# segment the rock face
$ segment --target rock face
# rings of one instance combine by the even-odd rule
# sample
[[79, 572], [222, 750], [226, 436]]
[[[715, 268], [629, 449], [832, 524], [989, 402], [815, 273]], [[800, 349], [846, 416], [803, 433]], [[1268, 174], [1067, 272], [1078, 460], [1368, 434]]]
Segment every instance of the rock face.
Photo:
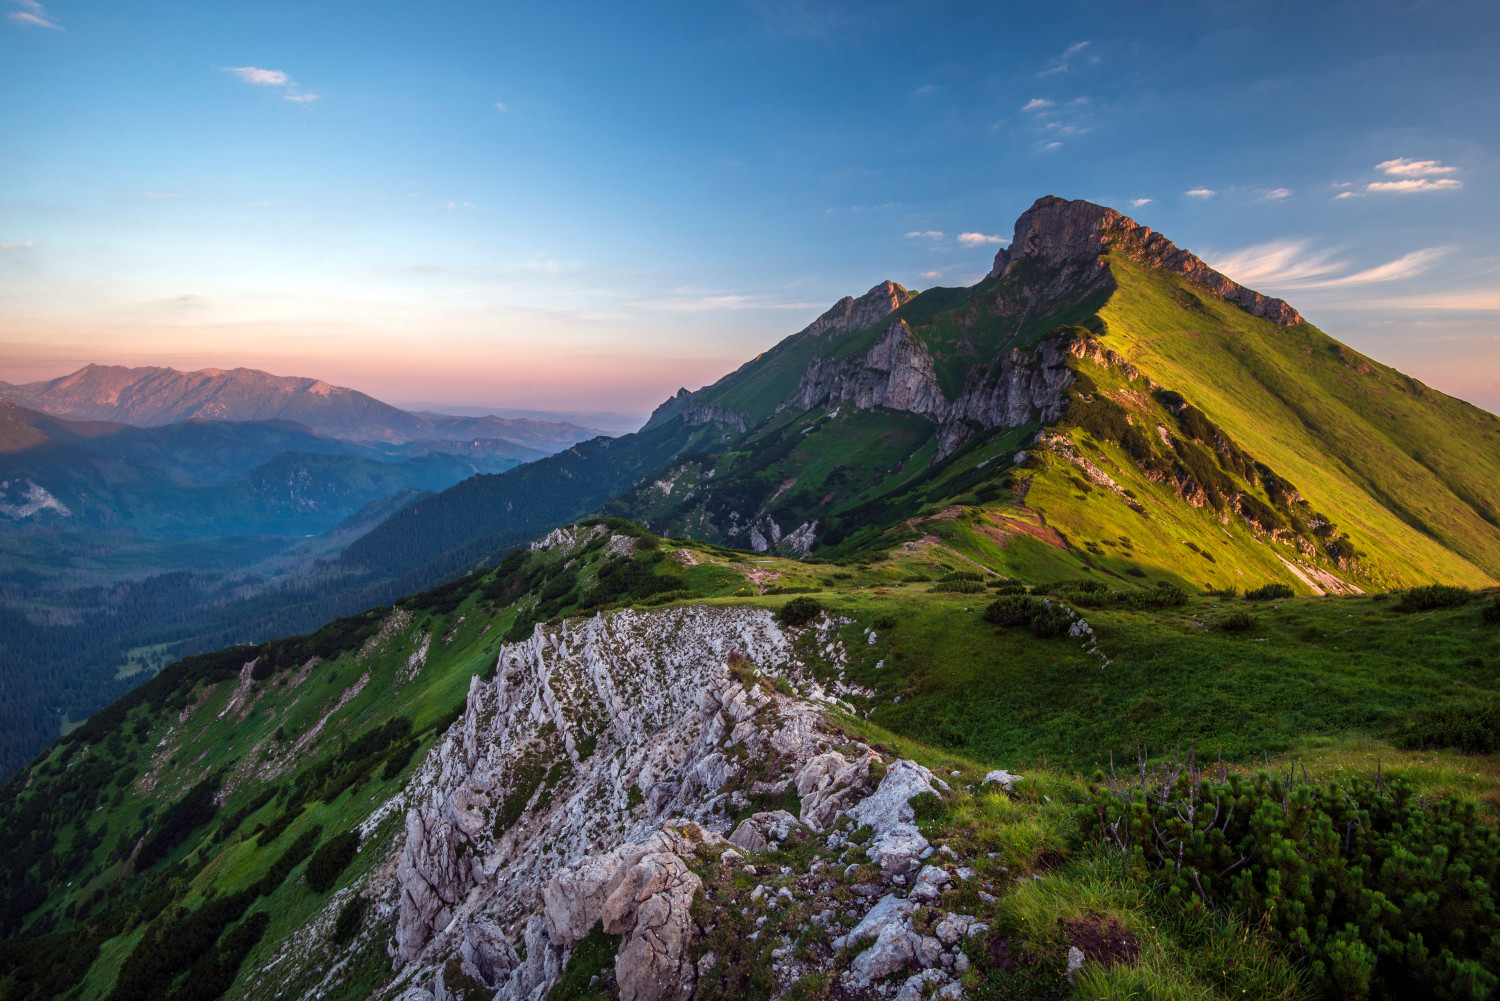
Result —
[[1039, 199], [1018, 218], [1010, 245], [997, 252], [989, 277], [1003, 277], [1013, 272], [1025, 258], [1036, 260], [1054, 267], [1096, 269], [1105, 267], [1099, 256], [1110, 250], [1152, 266], [1164, 268], [1204, 285], [1215, 294], [1255, 315], [1286, 326], [1302, 322], [1299, 313], [1284, 301], [1262, 295], [1235, 282], [1211, 268], [1193, 254], [1176, 246], [1170, 240], [1112, 209], [1081, 200], [1068, 201], [1051, 195]]
[[818, 358], [810, 364], [790, 405], [800, 411], [849, 403], [858, 409], [881, 407], [906, 411], [937, 419], [947, 411], [948, 405], [938, 385], [931, 356], [902, 319], [891, 324], [863, 357], [857, 360]]
[[880, 283], [858, 298], [843, 297], [802, 332], [813, 337], [836, 336], [853, 332], [880, 321], [913, 298], [914, 294], [898, 284], [888, 280]]
[[[396, 871], [399, 892], [393, 954], [404, 984], [434, 976], [449, 956], [461, 955], [464, 972], [508, 998], [539, 998], [555, 979], [571, 947], [597, 923], [624, 938], [615, 970], [622, 997], [647, 1001], [678, 996], [694, 975], [686, 957], [687, 911], [699, 883], [679, 855], [704, 842], [720, 843], [745, 797], [789, 791], [818, 759], [821, 781], [811, 803], [848, 802], [868, 771], [832, 752], [820, 718], [819, 687], [809, 682], [812, 699], [790, 698], [743, 678], [753, 667], [801, 678], [804, 664], [793, 640], [764, 609], [689, 606], [642, 613], [626, 610], [562, 624], [502, 649], [494, 681], [472, 680], [464, 716], [427, 758], [408, 790], [404, 841]], [[756, 835], [784, 838], [800, 818], [774, 812], [763, 817]], [[808, 627], [824, 655], [838, 650], [835, 624], [825, 619]], [[525, 962], [513, 944], [524, 939]]]

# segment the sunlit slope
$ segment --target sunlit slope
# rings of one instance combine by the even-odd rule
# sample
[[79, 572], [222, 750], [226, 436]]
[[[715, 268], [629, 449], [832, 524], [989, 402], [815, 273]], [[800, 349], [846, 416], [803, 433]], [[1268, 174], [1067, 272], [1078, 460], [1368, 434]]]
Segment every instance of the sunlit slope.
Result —
[[1256, 318], [1175, 275], [1114, 258], [1109, 262], [1121, 288], [1099, 310], [1108, 331], [1102, 342], [1125, 356], [1152, 380], [1179, 393], [1300, 490], [1366, 552], [1409, 583], [1432, 580], [1475, 584], [1500, 578], [1500, 418], [1435, 391], [1336, 342], [1308, 323], [1284, 327]]

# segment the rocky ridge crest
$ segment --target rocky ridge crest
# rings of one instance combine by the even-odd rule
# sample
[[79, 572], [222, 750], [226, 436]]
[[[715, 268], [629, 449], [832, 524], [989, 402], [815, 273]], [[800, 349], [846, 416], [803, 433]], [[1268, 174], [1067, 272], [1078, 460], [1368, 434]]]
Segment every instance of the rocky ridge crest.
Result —
[[1011, 243], [997, 252], [989, 277], [999, 279], [1013, 272], [1026, 258], [1058, 268], [1082, 269], [1093, 274], [1108, 267], [1101, 256], [1114, 251], [1142, 263], [1172, 271], [1207, 287], [1215, 294], [1253, 314], [1287, 327], [1301, 322], [1300, 314], [1284, 301], [1257, 293], [1217, 272], [1192, 253], [1177, 247], [1172, 241], [1111, 208], [1084, 201], [1043, 196], [1018, 218]]

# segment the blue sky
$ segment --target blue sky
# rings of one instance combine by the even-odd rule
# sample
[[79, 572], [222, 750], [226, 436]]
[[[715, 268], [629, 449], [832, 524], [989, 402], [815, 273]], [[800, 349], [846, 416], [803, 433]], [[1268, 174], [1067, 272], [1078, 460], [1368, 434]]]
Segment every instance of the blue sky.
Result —
[[12, 382], [59, 374], [87, 361], [257, 368], [324, 377], [389, 399], [642, 412], [678, 387], [705, 384], [809, 321], [830, 302], [888, 277], [917, 288], [976, 281], [1020, 213], [1040, 194], [1088, 198], [1122, 209], [1260, 290], [1284, 295], [1327, 332], [1442, 389], [1500, 411], [1500, 250], [1496, 250], [1500, 4], [815, 3], [768, 0], [740, 4], [182, 3], [0, 0], [0, 377]]

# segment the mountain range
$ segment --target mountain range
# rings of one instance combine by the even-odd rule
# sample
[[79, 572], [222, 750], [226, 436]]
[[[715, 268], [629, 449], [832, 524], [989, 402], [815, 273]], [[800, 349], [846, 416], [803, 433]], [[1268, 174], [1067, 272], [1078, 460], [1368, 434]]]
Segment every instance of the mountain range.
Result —
[[[0, 796], [0, 996], [84, 1001], [391, 998], [406, 1001], [1072, 997], [1487, 998], [1500, 988], [1496, 779], [1486, 757], [1500, 752], [1500, 419], [1367, 358], [1115, 210], [1047, 196], [1023, 213], [989, 274], [974, 286], [913, 291], [887, 280], [844, 300], [714, 385], [674, 394], [634, 434], [591, 438], [509, 469], [381, 498], [296, 548], [242, 553], [239, 572], [182, 572], [69, 591], [13, 580], [0, 607], [11, 727], [3, 751], [19, 766]], [[249, 492], [262, 512], [321, 499], [292, 489], [312, 461], [408, 467], [391, 440], [340, 441], [299, 423], [192, 421], [142, 429], [69, 421], [11, 406], [0, 429], [0, 459], [56, 454], [61, 494], [7, 486], [6, 505], [145, 516], [120, 484], [149, 472], [173, 490]], [[80, 723], [26, 764], [25, 743], [61, 710]]]
[[463, 417], [401, 410], [358, 391], [310, 378], [277, 376], [254, 369], [179, 371], [171, 368], [88, 365], [68, 375], [18, 386], [0, 382], [0, 400], [74, 420], [109, 421], [148, 428], [195, 419], [228, 422], [289, 421], [334, 438], [401, 443], [420, 441], [501, 440], [545, 453], [605, 432], [565, 423], [493, 416]]

